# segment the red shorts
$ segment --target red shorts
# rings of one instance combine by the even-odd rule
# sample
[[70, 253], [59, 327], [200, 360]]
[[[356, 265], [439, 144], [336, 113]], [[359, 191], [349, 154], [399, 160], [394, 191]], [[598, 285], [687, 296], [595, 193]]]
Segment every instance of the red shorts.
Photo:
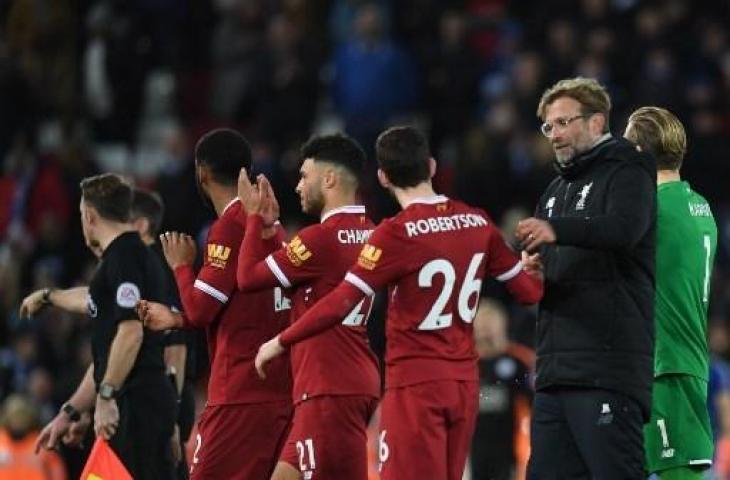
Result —
[[291, 403], [287, 401], [258, 404], [246, 404], [207, 406], [200, 416], [190, 470], [191, 480], [216, 479], [238, 479], [242, 480], [269, 479], [274, 468], [286, 435], [291, 414]]
[[367, 480], [367, 429], [369, 421], [377, 405], [377, 399], [365, 396], [322, 396], [311, 398], [296, 405], [290, 431], [280, 459], [301, 471], [303, 480], [332, 479]]
[[378, 450], [382, 480], [421, 480], [426, 479], [461, 480], [475, 427], [476, 418], [478, 411], [479, 387], [477, 382], [444, 380], [428, 382], [405, 387], [387, 389], [383, 398]]

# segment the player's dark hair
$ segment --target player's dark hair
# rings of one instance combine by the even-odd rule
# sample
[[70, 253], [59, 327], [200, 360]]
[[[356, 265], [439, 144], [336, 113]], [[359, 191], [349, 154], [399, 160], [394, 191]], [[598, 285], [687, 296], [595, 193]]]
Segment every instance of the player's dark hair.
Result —
[[164, 214], [164, 205], [160, 196], [155, 192], [147, 191], [136, 187], [133, 191], [133, 199], [130, 214], [130, 221], [134, 221], [141, 218], [145, 218], [149, 223], [149, 235], [156, 236], [159, 232], [162, 222]]
[[356, 180], [360, 178], [363, 171], [366, 159], [365, 153], [361, 146], [352, 138], [344, 134], [339, 133], [328, 135], [316, 136], [307, 141], [300, 149], [301, 161], [311, 157], [316, 162], [325, 162], [335, 164], [343, 167], [354, 176]]
[[196, 164], [209, 167], [214, 181], [222, 185], [231, 186], [236, 185], [240, 170], [243, 166], [250, 173], [252, 162], [252, 155], [250, 145], [243, 135], [233, 129], [219, 128], [211, 131], [202, 136], [195, 146], [195, 158]]
[[113, 221], [123, 223], [127, 223], [129, 219], [132, 202], [133, 194], [131, 185], [119, 175], [110, 173], [106, 173], [86, 178], [80, 182], [80, 187], [84, 203], [94, 208], [102, 218]]
[[376, 142], [376, 155], [379, 168], [383, 170], [392, 184], [397, 187], [403, 188], [412, 187], [430, 179], [429, 160], [431, 156], [427, 139], [420, 131], [411, 126], [396, 126], [388, 129], [380, 134]]

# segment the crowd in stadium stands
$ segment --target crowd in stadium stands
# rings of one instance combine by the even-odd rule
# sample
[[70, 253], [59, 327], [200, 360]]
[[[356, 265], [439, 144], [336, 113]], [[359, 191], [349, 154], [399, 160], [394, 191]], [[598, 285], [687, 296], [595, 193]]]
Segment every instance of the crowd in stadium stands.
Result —
[[[608, 0], [515, 1], [499, 0], [210, 0], [15, 0], [0, 3], [0, 403], [5, 411], [17, 405], [16, 392], [33, 400], [39, 426], [49, 420], [78, 383], [91, 359], [88, 319], [51, 309], [32, 319], [18, 318], [19, 301], [31, 290], [49, 286], [65, 287], [87, 283], [95, 262], [84, 246], [78, 218], [79, 179], [98, 171], [127, 173], [137, 184], [159, 191], [167, 206], [163, 229], [182, 231], [201, 239], [213, 216], [200, 205], [195, 185], [191, 143], [209, 128], [226, 125], [237, 128], [252, 140], [256, 169], [270, 177], [280, 199], [284, 224], [295, 228], [303, 222], [294, 188], [298, 179], [298, 148], [313, 132], [347, 131], [368, 149], [370, 164], [364, 189], [366, 202], [376, 220], [393, 213], [396, 205], [375, 186], [373, 151], [375, 136], [393, 122], [411, 122], [426, 130], [439, 163], [436, 190], [486, 209], [510, 235], [516, 220], [526, 217], [553, 174], [552, 151], [540, 131], [535, 112], [541, 91], [558, 79], [579, 75], [596, 78], [608, 88], [614, 102], [612, 124], [617, 135], [623, 131], [628, 113], [640, 105], [659, 105], [674, 111], [688, 129], [689, 147], [682, 175], [710, 201], [720, 231], [709, 318], [713, 359], [710, 404], [718, 447], [717, 474], [730, 475], [730, 268], [730, 195], [725, 174], [730, 121], [730, 7], [727, 2]], [[506, 303], [511, 340], [530, 347], [534, 328], [534, 312]], [[81, 459], [78, 453], [61, 451], [72, 473]], [[377, 319], [372, 331], [376, 350], [383, 348]], [[503, 290], [488, 284], [486, 293], [506, 301]]]

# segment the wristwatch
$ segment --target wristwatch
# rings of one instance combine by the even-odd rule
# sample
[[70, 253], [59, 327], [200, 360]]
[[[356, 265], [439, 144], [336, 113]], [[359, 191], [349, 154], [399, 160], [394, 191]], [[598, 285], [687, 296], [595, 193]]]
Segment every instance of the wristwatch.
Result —
[[104, 400], [109, 400], [115, 398], [117, 392], [116, 391], [115, 387], [110, 384], [106, 383], [102, 383], [99, 388], [99, 392], [98, 393], [100, 398]]
[[62, 405], [61, 410], [63, 412], [67, 415], [72, 422], [76, 422], [81, 419], [81, 415], [78, 410], [77, 410], [69, 403], [67, 402]]

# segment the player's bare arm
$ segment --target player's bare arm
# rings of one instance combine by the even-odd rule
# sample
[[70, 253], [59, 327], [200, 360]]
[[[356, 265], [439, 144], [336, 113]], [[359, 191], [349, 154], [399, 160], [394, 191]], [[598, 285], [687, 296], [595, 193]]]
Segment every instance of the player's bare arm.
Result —
[[69, 312], [84, 314], [87, 310], [88, 286], [82, 286], [63, 290], [48, 288], [34, 291], [23, 299], [20, 309], [20, 314], [21, 318], [26, 318], [34, 315], [46, 306], [53, 306]]
[[[119, 389], [126, 379], [134, 363], [142, 343], [144, 333], [142, 323], [135, 319], [131, 319], [120, 322], [109, 352], [108, 365], [101, 385], [111, 385], [115, 390]], [[109, 439], [113, 436], [118, 427], [119, 419], [119, 411], [115, 398], [106, 399], [98, 395], [96, 401], [96, 405], [94, 417], [94, 428], [97, 435]]]
[[[81, 415], [89, 411], [94, 404], [95, 390], [93, 378], [93, 364], [87, 370], [83, 378], [76, 391], [64, 405], [56, 416], [43, 429], [36, 440], [35, 447], [35, 452], [37, 453], [43, 448], [48, 450], [57, 448], [59, 443], [70, 431], [75, 421], [82, 421]], [[75, 420], [77, 413], [79, 416], [78, 420]]]

